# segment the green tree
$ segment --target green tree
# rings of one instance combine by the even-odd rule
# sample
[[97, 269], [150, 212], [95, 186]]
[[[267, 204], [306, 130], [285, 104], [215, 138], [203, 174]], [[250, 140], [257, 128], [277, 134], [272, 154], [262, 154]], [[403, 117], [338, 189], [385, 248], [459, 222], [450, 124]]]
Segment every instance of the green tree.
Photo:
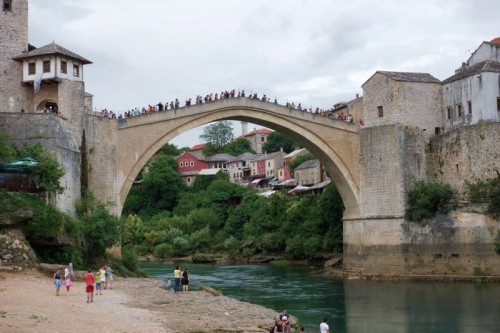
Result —
[[120, 238], [120, 222], [117, 217], [109, 213], [107, 209], [110, 205], [104, 203], [94, 196], [92, 192], [86, 192], [80, 203], [76, 204], [76, 211], [78, 217], [82, 223], [83, 229], [83, 233], [87, 247], [87, 254], [88, 258], [95, 260], [104, 256], [106, 249], [112, 247], [118, 243]]
[[123, 244], [138, 244], [144, 239], [144, 235], [145, 231], [144, 225], [140, 217], [136, 216], [137, 215], [130, 214], [127, 218], [123, 228], [123, 236], [122, 240]]
[[255, 154], [256, 153], [255, 151], [251, 149], [250, 141], [247, 140], [243, 138], [242, 138], [228, 144], [223, 147], [222, 152], [225, 153], [229, 154], [233, 156], [237, 156], [247, 152]]
[[148, 214], [152, 216], [163, 210], [167, 210], [171, 211], [175, 206], [178, 194], [182, 186], [182, 181], [176, 170], [172, 166], [172, 158], [168, 156], [159, 156], [153, 160], [149, 169], [143, 180], [140, 192], [144, 200], [143, 203]]
[[234, 137], [231, 122], [227, 121], [220, 121], [208, 126], [203, 129], [203, 134], [199, 137], [206, 142], [209, 143], [218, 148], [221, 148], [232, 141]]
[[289, 153], [295, 150], [295, 148], [300, 147], [300, 145], [287, 136], [281, 133], [275, 131], [269, 134], [267, 138], [267, 142], [263, 146], [263, 150], [268, 153], [277, 152], [283, 149], [284, 152]]
[[165, 155], [172, 156], [176, 156], [181, 154], [182, 153], [180, 149], [175, 145], [173, 144], [167, 143], [158, 150], [157, 153], [161, 153]]
[[288, 164], [289, 169], [292, 176], [293, 178], [295, 168], [307, 161], [316, 159], [316, 158], [313, 154], [309, 153], [305, 154], [297, 156], [291, 161]]
[[61, 187], [60, 180], [64, 175], [65, 173], [56, 156], [49, 152], [44, 150], [40, 142], [33, 145], [23, 144], [21, 147], [13, 146], [18, 159], [19, 158], [31, 157], [39, 162], [34, 166], [30, 168], [32, 174], [38, 181], [40, 188], [45, 191], [50, 195], [60, 194], [64, 192], [64, 187]]
[[203, 155], [207, 157], [209, 157], [217, 154], [222, 153], [224, 146], [221, 147], [213, 145], [214, 144], [208, 143], [203, 149]]
[[32, 173], [38, 180], [40, 188], [44, 191], [48, 192], [49, 195], [60, 194], [64, 192], [65, 188], [61, 186], [60, 180], [64, 175], [65, 173], [57, 159], [57, 158], [50, 153], [45, 151], [40, 154], [36, 158], [38, 162], [35, 166], [32, 167]]
[[445, 214], [449, 212], [452, 208], [452, 200], [455, 196], [454, 192], [449, 184], [442, 184], [430, 183], [420, 180], [415, 182], [414, 185], [408, 196], [408, 207], [405, 216], [409, 221], [420, 221], [426, 218], [431, 218], [438, 212]]
[[8, 135], [4, 133], [0, 133], [0, 162], [10, 161], [11, 160], [15, 158], [15, 151], [7, 144], [8, 136]]

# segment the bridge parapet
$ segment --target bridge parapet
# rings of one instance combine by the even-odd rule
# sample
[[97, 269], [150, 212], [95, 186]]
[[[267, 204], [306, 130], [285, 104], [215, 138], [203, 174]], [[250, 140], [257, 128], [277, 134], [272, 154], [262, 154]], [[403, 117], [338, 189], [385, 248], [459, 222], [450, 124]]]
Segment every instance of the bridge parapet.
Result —
[[140, 126], [166, 120], [177, 119], [184, 117], [192, 117], [198, 115], [205, 115], [214, 112], [219, 112], [232, 109], [240, 109], [257, 110], [290, 119], [300, 120], [331, 127], [337, 129], [347, 131], [354, 133], [358, 133], [359, 127], [355, 124], [333, 119], [308, 112], [256, 99], [244, 97], [234, 98], [230, 98], [199, 104], [158, 112], [150, 113], [136, 117], [118, 119], [118, 125], [119, 129], [125, 127]]

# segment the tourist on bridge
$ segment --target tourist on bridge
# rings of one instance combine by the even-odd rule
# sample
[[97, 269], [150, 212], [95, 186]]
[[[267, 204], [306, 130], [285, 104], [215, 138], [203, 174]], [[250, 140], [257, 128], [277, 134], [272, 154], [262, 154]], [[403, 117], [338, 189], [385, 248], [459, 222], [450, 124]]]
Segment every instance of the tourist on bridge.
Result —
[[163, 111], [163, 105], [160, 101], [157, 105], [158, 107], [158, 111]]

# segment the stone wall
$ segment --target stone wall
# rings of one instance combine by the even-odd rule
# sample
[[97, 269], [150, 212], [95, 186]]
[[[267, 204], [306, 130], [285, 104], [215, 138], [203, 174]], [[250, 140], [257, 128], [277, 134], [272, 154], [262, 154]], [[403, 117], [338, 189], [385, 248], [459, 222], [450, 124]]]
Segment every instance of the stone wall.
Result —
[[83, 126], [85, 114], [84, 101], [85, 98], [84, 83], [79, 81], [71, 81], [65, 79], [58, 83], [58, 92], [59, 114], [67, 120], [64, 125], [66, 130], [74, 139], [78, 147], [81, 146], [81, 139], [83, 131]]
[[14, 143], [21, 146], [24, 143], [32, 145], [39, 142], [43, 145], [44, 149], [57, 155], [59, 162], [64, 169], [65, 173], [61, 180], [61, 185], [66, 189], [63, 194], [57, 195], [55, 199], [55, 204], [58, 209], [73, 216], [75, 211], [74, 206], [75, 202], [80, 199], [80, 155], [79, 148], [76, 144], [74, 139], [64, 130], [64, 124], [66, 120], [54, 114], [38, 113], [0, 113], [0, 133], [6, 133], [9, 137], [9, 143]]
[[500, 170], [500, 123], [492, 122], [494, 123], [482, 123], [475, 125], [456, 129], [434, 138], [430, 143], [428, 151], [428, 178], [441, 183], [449, 183], [453, 188], [457, 190], [462, 200], [466, 200], [468, 191], [467, 182], [475, 183], [481, 180], [486, 180], [497, 176], [495, 170]]
[[0, 11], [0, 49], [0, 112], [19, 112], [23, 109], [27, 112], [33, 110], [33, 86], [22, 86], [22, 67], [20, 62], [12, 60], [12, 58], [28, 50], [28, 0], [17, 0], [12, 2], [12, 12]]
[[500, 226], [497, 221], [482, 214], [454, 211], [447, 216], [440, 216], [424, 223], [408, 222], [403, 219], [385, 219], [354, 221], [344, 222], [344, 266], [348, 272], [358, 273], [381, 274], [456, 275], [475, 275], [475, 270], [490, 275], [500, 275], [500, 256], [494, 252], [494, 241]]
[[[117, 177], [117, 145], [120, 144], [117, 140], [117, 121], [95, 116], [88, 116], [86, 119], [85, 131], [86, 147], [87, 151], [86, 156], [85, 169], [88, 174], [88, 185], [95, 195], [105, 202], [110, 201], [114, 203], [119, 203], [119, 193]], [[116, 206], [109, 210], [113, 213], [119, 214], [118, 209], [122, 207]]]
[[40, 111], [44, 108], [45, 104], [39, 105], [41, 103], [47, 100], [52, 100], [59, 105], [58, 98], [58, 85], [53, 83], [48, 85], [46, 82], [42, 82], [41, 84], [39, 93], [34, 94], [33, 101], [34, 101], [33, 105], [28, 112], [33, 112]]

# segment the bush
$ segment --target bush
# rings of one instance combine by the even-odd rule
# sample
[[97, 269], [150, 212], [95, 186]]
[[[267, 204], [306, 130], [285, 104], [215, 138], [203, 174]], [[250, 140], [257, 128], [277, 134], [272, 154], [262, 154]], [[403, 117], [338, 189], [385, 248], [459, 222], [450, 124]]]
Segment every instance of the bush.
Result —
[[173, 243], [173, 242], [175, 238], [184, 236], [184, 232], [181, 230], [177, 228], [171, 228], [169, 231], [165, 232], [161, 238], [161, 243]]
[[248, 258], [254, 255], [255, 253], [256, 252], [254, 248], [245, 248], [243, 251], [243, 256], [247, 258]]
[[138, 245], [133, 246], [136, 253], [140, 256], [146, 255], [149, 253], [150, 249], [150, 247], [148, 243], [142, 243]]
[[40, 262], [52, 264], [68, 264], [72, 260], [74, 260], [74, 269], [85, 269], [84, 265], [83, 254], [83, 249], [78, 245], [70, 245], [68, 246], [32, 246]]
[[312, 236], [305, 241], [303, 245], [303, 248], [305, 256], [310, 259], [314, 258], [319, 251], [321, 250], [322, 244], [321, 238], [317, 236]]
[[291, 256], [291, 257], [296, 259], [299, 258], [303, 258], [305, 254], [303, 245], [304, 241], [302, 237], [299, 235], [297, 235], [287, 241], [286, 244], [286, 253]]
[[193, 250], [209, 250], [212, 243], [212, 239], [209, 226], [207, 225], [206, 227], [197, 231], [190, 236], [191, 244]]
[[127, 246], [122, 248], [122, 262], [125, 267], [132, 272], [136, 272], [139, 271], [139, 267], [138, 256], [133, 247]]
[[284, 249], [286, 244], [285, 243], [284, 238], [281, 234], [277, 232], [278, 233], [267, 233], [262, 236], [258, 244], [258, 246], [261, 250], [272, 251], [279, 251]]
[[43, 205], [36, 208], [32, 219], [28, 221], [25, 231], [27, 237], [34, 239], [52, 239], [56, 238], [63, 230], [64, 222], [64, 214], [57, 210], [55, 207]]
[[452, 208], [451, 202], [454, 197], [454, 192], [449, 184], [443, 184], [429, 183], [421, 180], [415, 182], [413, 189], [409, 192], [408, 205], [405, 216], [409, 221], [420, 221], [426, 218], [431, 218], [438, 212], [445, 214], [449, 213]]
[[223, 245], [225, 250], [229, 257], [233, 257], [236, 253], [238, 249], [239, 245], [239, 241], [235, 238], [232, 236], [230, 237], [224, 241]]
[[173, 241], [173, 251], [174, 255], [179, 256], [185, 256], [189, 254], [190, 246], [191, 248], [189, 240], [179, 236], [180, 237], [176, 237]]
[[500, 218], [500, 183], [497, 183], [496, 188], [492, 190], [491, 194], [490, 195], [490, 204], [489, 204], [487, 209], [487, 213], [498, 219]]
[[162, 243], [155, 247], [154, 251], [154, 255], [159, 258], [161, 258], [163, 259], [171, 257], [173, 254], [174, 253], [172, 245], [164, 243]]
[[500, 254], [500, 229], [497, 233], [497, 235], [494, 242], [495, 246], [495, 252], [498, 254]]

